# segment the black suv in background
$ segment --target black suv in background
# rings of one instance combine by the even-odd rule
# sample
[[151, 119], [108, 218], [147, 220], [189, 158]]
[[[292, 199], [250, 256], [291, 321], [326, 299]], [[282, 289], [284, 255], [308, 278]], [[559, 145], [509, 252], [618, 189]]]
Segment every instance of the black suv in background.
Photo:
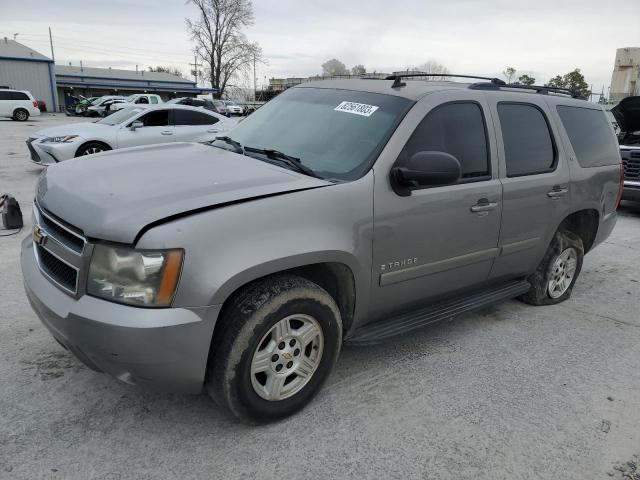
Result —
[[622, 200], [640, 201], [640, 96], [634, 96], [625, 98], [611, 110], [620, 129], [618, 136], [622, 161], [624, 168], [624, 188], [622, 196]]

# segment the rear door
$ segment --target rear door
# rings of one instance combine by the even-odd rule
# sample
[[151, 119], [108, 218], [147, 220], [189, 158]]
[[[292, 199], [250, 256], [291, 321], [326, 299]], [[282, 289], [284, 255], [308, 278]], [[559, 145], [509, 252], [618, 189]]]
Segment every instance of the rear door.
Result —
[[554, 123], [550, 121], [548, 106], [540, 94], [513, 95], [514, 101], [505, 101], [506, 95], [496, 95], [488, 95], [496, 131], [500, 161], [500, 175], [503, 187], [503, 197], [502, 222], [500, 234], [500, 254], [494, 264], [491, 274], [492, 279], [522, 276], [533, 272], [543, 257], [555, 231], [570, 210], [571, 194], [568, 160], [559, 142], [559, 134]]
[[[170, 123], [170, 111], [167, 109], [153, 110], [146, 113], [129, 122], [124, 126], [119, 129], [117, 137], [118, 148], [123, 148], [150, 144], [174, 142], [174, 127]], [[139, 121], [143, 123], [142, 127], [131, 130], [130, 125], [135, 121]]]
[[220, 132], [225, 130], [224, 123], [220, 122], [218, 118], [209, 114], [204, 110], [201, 111], [177, 108], [172, 110], [173, 122], [175, 129], [175, 141], [197, 142], [211, 140]]
[[408, 308], [442, 296], [481, 286], [487, 279], [497, 251], [501, 212], [501, 186], [498, 176], [494, 137], [491, 133], [488, 107], [482, 95], [471, 91], [465, 92], [459, 91], [454, 94], [429, 95], [411, 110], [404, 122], [417, 118], [412, 127], [398, 128], [412, 136], [402, 141], [398, 132], [392, 142], [400, 142], [400, 152], [392, 161], [399, 165], [418, 151], [441, 151], [455, 156], [461, 164], [463, 175], [458, 184], [414, 189], [409, 196], [400, 196], [391, 188], [389, 179], [390, 169], [394, 163], [379, 161], [375, 166], [373, 265], [372, 270], [372, 320], [397, 309]]

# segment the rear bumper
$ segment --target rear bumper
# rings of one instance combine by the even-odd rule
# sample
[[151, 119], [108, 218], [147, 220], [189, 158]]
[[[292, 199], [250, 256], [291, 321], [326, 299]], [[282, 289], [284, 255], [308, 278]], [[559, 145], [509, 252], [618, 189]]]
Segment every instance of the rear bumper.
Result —
[[215, 323], [220, 307], [149, 309], [126, 306], [84, 295], [77, 299], [70, 297], [54, 286], [39, 270], [36, 263], [31, 238], [27, 237], [22, 243], [21, 260], [25, 291], [32, 307], [42, 322], [55, 339], [91, 369], [109, 374], [124, 382], [166, 391], [189, 393], [200, 393], [204, 380], [210, 344]]

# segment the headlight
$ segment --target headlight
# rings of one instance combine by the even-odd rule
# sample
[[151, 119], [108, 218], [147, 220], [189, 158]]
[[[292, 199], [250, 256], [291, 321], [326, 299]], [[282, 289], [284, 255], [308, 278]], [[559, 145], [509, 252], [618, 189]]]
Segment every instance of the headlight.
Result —
[[94, 296], [125, 304], [150, 307], [168, 307], [172, 302], [180, 274], [183, 257], [182, 250], [143, 251], [124, 247], [115, 247], [97, 244], [94, 248], [90, 265], [87, 283], [87, 293]]
[[66, 143], [70, 142], [74, 139], [77, 138], [77, 135], [65, 135], [67, 136], [62, 136], [48, 137], [43, 139], [41, 143]]

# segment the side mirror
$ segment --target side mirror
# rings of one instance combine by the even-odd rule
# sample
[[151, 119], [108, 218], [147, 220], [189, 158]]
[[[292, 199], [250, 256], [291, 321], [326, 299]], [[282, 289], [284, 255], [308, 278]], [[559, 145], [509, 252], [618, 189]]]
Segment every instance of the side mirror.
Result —
[[460, 179], [461, 173], [461, 167], [459, 162], [454, 156], [444, 152], [434, 151], [422, 151], [414, 154], [410, 158], [406, 163], [400, 166], [394, 166], [391, 171], [391, 183], [395, 192], [399, 195], [404, 196], [410, 195], [411, 191], [416, 188], [431, 186], [438, 186], [454, 184]]
[[139, 121], [134, 121], [129, 125], [129, 129], [132, 131], [134, 131], [138, 128], [142, 128], [144, 126], [143, 122]]

